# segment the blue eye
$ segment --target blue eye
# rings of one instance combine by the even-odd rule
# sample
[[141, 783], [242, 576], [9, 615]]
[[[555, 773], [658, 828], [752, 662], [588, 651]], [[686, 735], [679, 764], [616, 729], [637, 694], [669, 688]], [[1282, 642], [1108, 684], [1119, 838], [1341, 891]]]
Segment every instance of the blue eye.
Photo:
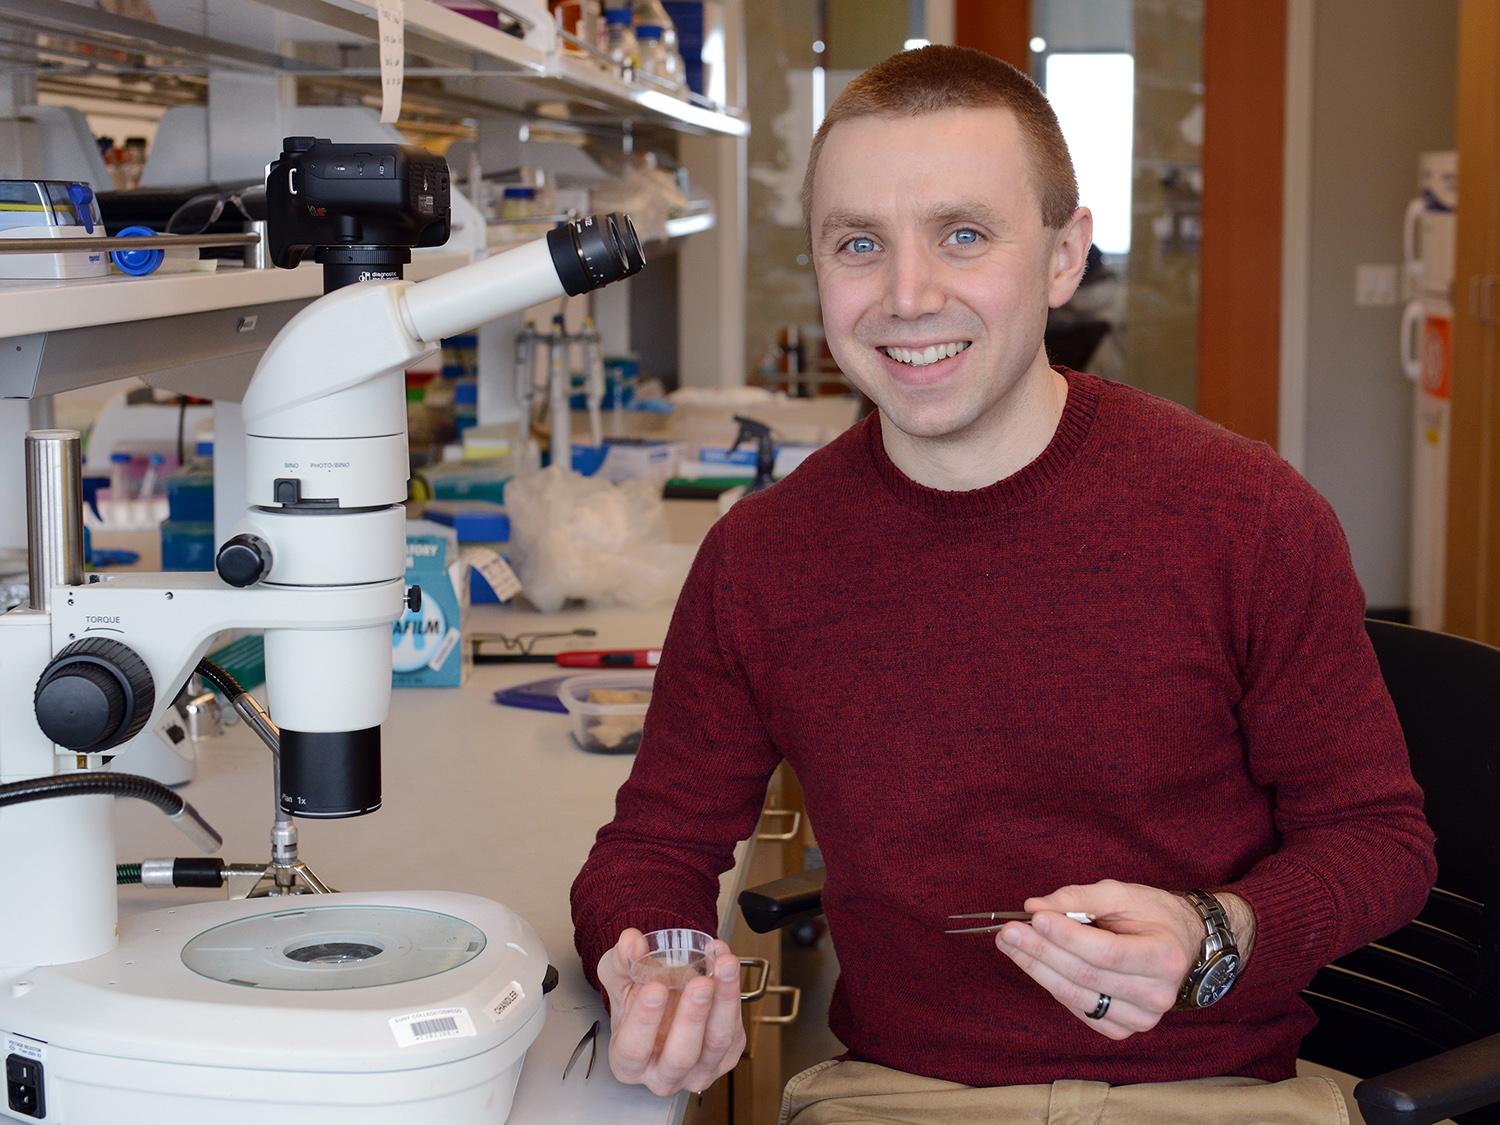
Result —
[[866, 254], [874, 251], [876, 247], [874, 240], [868, 237], [860, 236], [852, 239], [845, 245], [845, 249], [849, 250], [858, 255]]
[[973, 245], [979, 242], [981, 235], [976, 231], [970, 228], [962, 228], [953, 232], [949, 237], [955, 244], [962, 245]]

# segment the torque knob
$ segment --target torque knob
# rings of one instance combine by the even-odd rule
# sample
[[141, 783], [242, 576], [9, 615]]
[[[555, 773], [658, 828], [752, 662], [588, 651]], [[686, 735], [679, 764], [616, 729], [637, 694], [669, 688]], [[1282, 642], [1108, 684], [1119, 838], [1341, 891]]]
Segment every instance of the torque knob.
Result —
[[120, 642], [104, 638], [92, 638], [70, 644], [55, 656], [39, 678], [33, 697], [38, 726], [53, 743], [78, 753], [100, 753], [130, 740], [141, 730], [155, 705], [154, 683], [149, 669], [133, 649]]

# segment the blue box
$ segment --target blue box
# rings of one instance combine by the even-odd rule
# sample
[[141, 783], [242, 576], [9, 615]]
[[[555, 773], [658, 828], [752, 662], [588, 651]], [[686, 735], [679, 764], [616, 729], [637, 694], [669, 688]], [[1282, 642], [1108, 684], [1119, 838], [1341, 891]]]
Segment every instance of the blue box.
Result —
[[425, 505], [422, 518], [454, 529], [459, 544], [508, 542], [510, 535], [510, 520], [503, 506], [485, 500], [434, 500]]
[[422, 588], [420, 611], [407, 610], [392, 625], [393, 686], [398, 687], [456, 687], [462, 684], [467, 670], [468, 654], [462, 642], [462, 617], [468, 601], [468, 588], [459, 572], [457, 534], [451, 529], [427, 520], [407, 521], [405, 582]]
[[212, 571], [215, 567], [214, 524], [210, 521], [198, 521], [170, 518], [160, 523], [161, 562], [163, 571]]
[[176, 521], [212, 522], [214, 517], [214, 489], [212, 472], [198, 469], [181, 469], [168, 475], [166, 479], [166, 491], [168, 502], [169, 518]]

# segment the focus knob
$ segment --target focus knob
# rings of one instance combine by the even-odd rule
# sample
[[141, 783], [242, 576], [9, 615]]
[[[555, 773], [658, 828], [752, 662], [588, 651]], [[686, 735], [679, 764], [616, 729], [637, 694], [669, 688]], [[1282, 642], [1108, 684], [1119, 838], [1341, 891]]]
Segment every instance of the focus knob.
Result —
[[221, 547], [216, 556], [215, 565], [217, 572], [226, 583], [238, 587], [247, 587], [261, 581], [270, 571], [272, 564], [272, 555], [269, 545], [256, 535], [240, 534], [231, 538]]
[[133, 650], [121, 642], [93, 637], [67, 646], [52, 660], [39, 678], [33, 698], [38, 725], [52, 742], [76, 753], [99, 753], [130, 740], [141, 730], [155, 706], [154, 683], [148, 667]]

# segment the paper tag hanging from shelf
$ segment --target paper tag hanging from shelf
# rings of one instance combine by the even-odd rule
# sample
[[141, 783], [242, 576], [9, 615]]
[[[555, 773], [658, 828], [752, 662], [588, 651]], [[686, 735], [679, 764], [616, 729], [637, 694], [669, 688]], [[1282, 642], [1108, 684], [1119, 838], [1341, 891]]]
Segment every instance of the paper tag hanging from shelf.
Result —
[[380, 119], [381, 123], [395, 123], [400, 115], [404, 77], [404, 0], [377, 0], [380, 66], [382, 95], [382, 105]]

